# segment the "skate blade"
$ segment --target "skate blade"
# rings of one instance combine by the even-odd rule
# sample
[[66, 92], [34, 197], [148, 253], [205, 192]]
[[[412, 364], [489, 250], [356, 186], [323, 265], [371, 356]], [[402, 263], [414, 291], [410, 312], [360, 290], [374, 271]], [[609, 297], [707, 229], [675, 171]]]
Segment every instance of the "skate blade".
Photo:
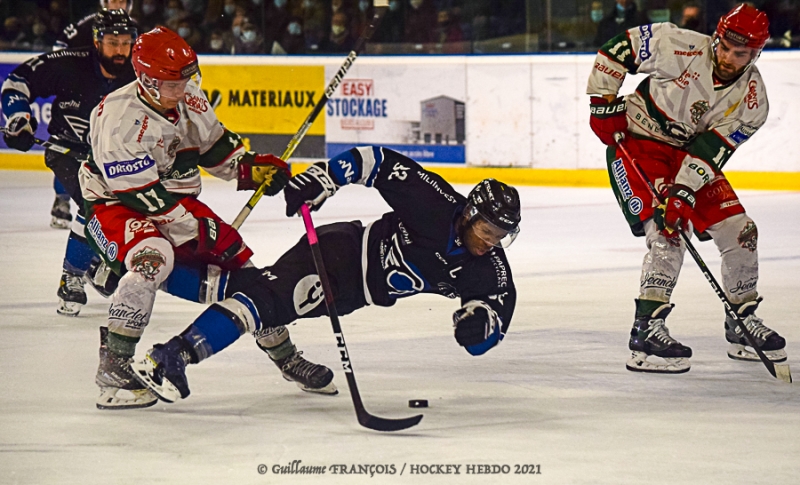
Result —
[[338, 395], [338, 390], [334, 383], [332, 382], [325, 386], [321, 388], [313, 388], [306, 386], [298, 382], [294, 383], [302, 390], [306, 392], [325, 395]]
[[[759, 356], [752, 349], [740, 344], [730, 344], [727, 354], [733, 360], [760, 362]], [[768, 351], [764, 351], [765, 356], [772, 362], [783, 362], [787, 360], [787, 355], [784, 349], [777, 349], [779, 350]]]
[[144, 385], [157, 396], [161, 400], [169, 403], [173, 403], [180, 399], [181, 395], [179, 391], [169, 380], [164, 379], [160, 385], [152, 378], [155, 371], [155, 367], [150, 359], [146, 357], [141, 362], [132, 362], [130, 365], [134, 375], [138, 381]]
[[626, 362], [626, 367], [629, 371], [638, 372], [654, 373], [677, 374], [688, 372], [692, 366], [688, 358], [661, 358], [656, 356], [648, 355], [643, 352], [633, 351], [631, 358]]
[[131, 390], [109, 387], [102, 387], [100, 395], [96, 402], [97, 408], [103, 410], [114, 410], [137, 409], [149, 407], [156, 404], [158, 400], [156, 396], [147, 389]]
[[71, 224], [71, 221], [54, 217], [53, 216], [50, 223], [50, 227], [54, 229], [69, 229]]
[[63, 300], [59, 300], [59, 306], [56, 310], [58, 314], [71, 317], [76, 317], [78, 316], [83, 305], [79, 303], [73, 302], [67, 302]]

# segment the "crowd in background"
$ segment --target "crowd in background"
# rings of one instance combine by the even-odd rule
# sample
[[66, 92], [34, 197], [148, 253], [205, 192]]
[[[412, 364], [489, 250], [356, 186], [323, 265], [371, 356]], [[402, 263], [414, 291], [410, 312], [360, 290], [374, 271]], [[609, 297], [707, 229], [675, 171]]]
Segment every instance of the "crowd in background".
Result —
[[[412, 52], [428, 45], [439, 46], [438, 50], [426, 50], [422, 52], [482, 52], [474, 46], [488, 39], [509, 39], [526, 36], [527, 43], [506, 42], [499, 45], [512, 51], [565, 50], [590, 51], [623, 30], [645, 23], [671, 21], [682, 27], [710, 34], [721, 16], [738, 2], [727, 0], [390, 0], [388, 10], [371, 43], [373, 52]], [[142, 33], [162, 24], [179, 33], [197, 52], [209, 54], [316, 54], [349, 52], [373, 14], [372, 0], [134, 0], [130, 14], [139, 23]], [[4, 19], [0, 32], [0, 51], [45, 51], [50, 49], [65, 27], [100, 8], [95, 0], [0, 0], [0, 12]], [[767, 47], [800, 47], [800, 0], [762, 0], [749, 3], [764, 10], [769, 15], [771, 39]], [[408, 45], [406, 50], [375, 48], [375, 46]], [[458, 47], [441, 50], [441, 45]]]

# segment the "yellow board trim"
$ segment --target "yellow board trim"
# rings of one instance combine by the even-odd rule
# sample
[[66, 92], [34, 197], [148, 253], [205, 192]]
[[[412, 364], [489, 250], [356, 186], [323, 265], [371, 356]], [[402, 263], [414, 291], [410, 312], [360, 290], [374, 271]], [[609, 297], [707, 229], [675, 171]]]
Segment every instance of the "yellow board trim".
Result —
[[[547, 186], [560, 187], [594, 187], [605, 188], [610, 187], [607, 171], [599, 169], [580, 169], [574, 170], [558, 169], [505, 168], [425, 165], [427, 169], [442, 176], [450, 183], [463, 184], [474, 184], [486, 178], [495, 178], [511, 185]], [[735, 189], [800, 191], [800, 172], [753, 172], [728, 171], [724, 173]], [[46, 170], [43, 154], [41, 152], [32, 154], [12, 153], [0, 153], [0, 170]], [[300, 173], [308, 167], [308, 163], [292, 163], [292, 173]]]

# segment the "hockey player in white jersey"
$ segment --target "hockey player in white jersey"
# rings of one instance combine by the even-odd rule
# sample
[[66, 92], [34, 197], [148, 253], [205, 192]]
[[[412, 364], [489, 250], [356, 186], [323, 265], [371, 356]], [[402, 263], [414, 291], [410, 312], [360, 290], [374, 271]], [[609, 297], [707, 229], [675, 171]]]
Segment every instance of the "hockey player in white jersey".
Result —
[[[616, 198], [635, 236], [645, 236], [648, 252], [644, 257], [634, 322], [628, 347], [633, 353], [626, 366], [631, 371], [678, 373], [689, 371], [692, 350], [672, 337], [664, 323], [674, 305], [669, 302], [683, 263], [685, 248], [678, 235], [677, 227], [714, 239], [722, 259], [722, 287], [765, 354], [775, 362], [786, 360], [785, 340], [754, 314], [761, 300], [757, 291], [758, 272], [757, 229], [721, 170], [735, 151], [765, 123], [769, 108], [764, 83], [755, 64], [769, 36], [767, 15], [752, 6], [740, 5], [721, 18], [713, 37], [678, 28], [670, 23], [643, 25], [612, 38], [599, 49], [588, 83], [587, 94], [591, 95], [591, 128], [606, 145], [609, 176]], [[727, 316], [723, 327], [729, 345], [728, 356], [734, 359], [759, 361], [733, 320]], [[622, 142], [666, 201], [660, 206], [616, 143], [617, 132], [625, 136]], [[617, 97], [626, 73], [648, 74], [631, 95]]]
[[[101, 409], [148, 407], [158, 399], [134, 379], [129, 365], [136, 346], [150, 318], [157, 288], [161, 287], [178, 296], [211, 304], [215, 298], [193, 286], [193, 271], [208, 274], [237, 270], [248, 264], [252, 253], [237, 231], [196, 198], [202, 188], [199, 167], [224, 180], [238, 179], [238, 190], [252, 190], [266, 182], [265, 195], [276, 195], [290, 178], [287, 165], [277, 157], [246, 152], [239, 135], [223, 128], [200, 88], [200, 74], [196, 53], [175, 33], [161, 26], [139, 37], [133, 47], [132, 60], [137, 80], [105, 97], [90, 116], [92, 156], [80, 169], [80, 182], [87, 209], [86, 231], [89, 242], [115, 272], [123, 275], [111, 299], [107, 327], [101, 327], [100, 363], [95, 381], [102, 390], [96, 406]], [[305, 361], [290, 341], [287, 330], [281, 326], [266, 335], [264, 349], [289, 381], [294, 380], [306, 390], [330, 393], [331, 369]], [[325, 378], [328, 382], [309, 382], [310, 374]], [[302, 375], [292, 372], [302, 366]]]

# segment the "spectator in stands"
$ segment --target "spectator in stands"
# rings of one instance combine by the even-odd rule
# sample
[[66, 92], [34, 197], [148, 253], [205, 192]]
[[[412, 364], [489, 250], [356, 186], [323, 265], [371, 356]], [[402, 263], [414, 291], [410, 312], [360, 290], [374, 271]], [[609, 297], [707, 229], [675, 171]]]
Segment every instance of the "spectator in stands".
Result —
[[402, 0], [390, 0], [388, 10], [384, 15], [379, 28], [373, 35], [372, 40], [376, 43], [397, 43], [402, 42], [404, 31], [404, 12]]
[[349, 28], [349, 23], [346, 14], [340, 11], [334, 14], [331, 23], [330, 34], [328, 38], [320, 44], [319, 52], [326, 53], [348, 53], [353, 49], [355, 42]]
[[406, 8], [406, 15], [404, 25], [404, 31], [403, 42], [418, 44], [430, 43], [435, 41], [434, 32], [437, 22], [437, 14], [432, 4], [432, 0], [408, 0], [410, 8]]
[[353, 16], [350, 20], [349, 27], [350, 32], [353, 37], [356, 38], [361, 34], [368, 24], [374, 14], [371, 0], [358, 0], [356, 9], [354, 9]]
[[147, 32], [159, 25], [163, 25], [165, 22], [164, 14], [162, 4], [159, 0], [142, 0], [140, 8], [141, 12], [137, 19], [142, 33]]
[[279, 38], [273, 46], [271, 53], [276, 54], [301, 54], [305, 53], [305, 42], [303, 32], [302, 19], [298, 17], [289, 17], [286, 28]]
[[450, 9], [439, 10], [437, 15], [436, 42], [443, 43], [462, 42], [464, 38], [463, 32], [458, 21], [452, 17]]
[[188, 16], [188, 15], [183, 6], [181, 0], [167, 0], [166, 6], [164, 12], [164, 20], [166, 24], [171, 30], [176, 31], [179, 22]]
[[613, 10], [606, 15], [599, 23], [596, 36], [594, 42], [595, 46], [600, 46], [616, 35], [646, 22], [638, 12], [636, 4], [634, 0], [616, 0]]
[[186, 43], [196, 51], [202, 47], [204, 39], [199, 29], [195, 27], [190, 16], [179, 21], [177, 31], [178, 35], [186, 41]]
[[2, 34], [0, 34], [0, 49], [5, 50], [30, 50], [30, 42], [26, 34], [23, 29], [23, 23], [18, 17], [12, 16], [5, 19]]
[[329, 29], [327, 20], [326, 7], [322, 0], [303, 0], [302, 5], [301, 12], [303, 20], [304, 35], [307, 51], [317, 51], [320, 45], [325, 39]]
[[218, 29], [214, 29], [210, 34], [203, 48], [200, 52], [207, 54], [231, 54], [232, 45], [227, 42], [222, 30]]
[[207, 0], [181, 0], [182, 6], [193, 24], [198, 26], [202, 23], [207, 5]]
[[242, 25], [241, 35], [234, 39], [233, 54], [239, 54], [243, 55], [248, 54], [261, 54], [265, 53], [264, 39], [255, 25], [252, 22], [248, 21]]
[[263, 34], [267, 51], [271, 51], [273, 44], [280, 41], [283, 37], [285, 33], [291, 16], [287, 4], [287, 0], [270, 0], [266, 6], [265, 25]]
[[31, 29], [32, 34], [31, 41], [31, 49], [37, 51], [48, 51], [50, 49], [57, 38], [56, 34], [49, 31], [47, 26], [41, 18], [37, 17], [34, 22]]
[[682, 28], [702, 33], [707, 34], [705, 27], [706, 23], [703, 18], [703, 14], [699, 5], [693, 2], [684, 4], [681, 14], [681, 20], [679, 26]]

